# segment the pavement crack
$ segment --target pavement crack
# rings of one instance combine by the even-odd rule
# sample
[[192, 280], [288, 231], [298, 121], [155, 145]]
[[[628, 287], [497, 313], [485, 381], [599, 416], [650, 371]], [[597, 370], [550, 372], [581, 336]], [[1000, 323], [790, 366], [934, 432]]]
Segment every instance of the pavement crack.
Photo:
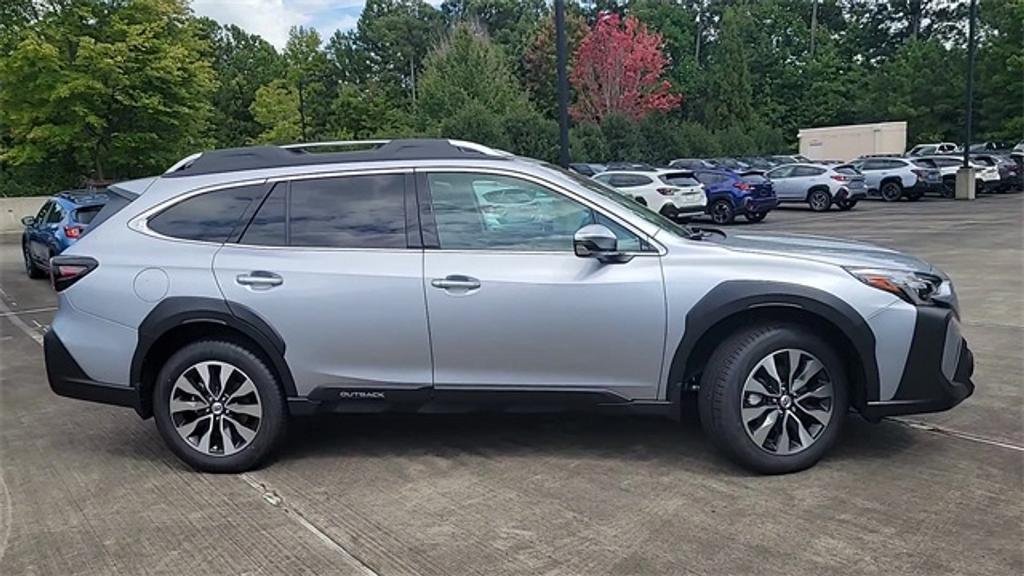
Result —
[[269, 504], [279, 509], [303, 528], [311, 533], [318, 539], [341, 556], [349, 566], [366, 576], [380, 576], [376, 570], [351, 552], [324, 530], [319, 527], [298, 510], [287, 505], [283, 497], [275, 490], [249, 473], [243, 473], [238, 476], [247, 484], [260, 493], [261, 497]]
[[906, 418], [887, 418], [889, 420], [908, 427], [915, 429], [982, 444], [1004, 448], [1020, 452], [1024, 452], [1024, 446], [988, 438], [939, 426], [922, 421]]

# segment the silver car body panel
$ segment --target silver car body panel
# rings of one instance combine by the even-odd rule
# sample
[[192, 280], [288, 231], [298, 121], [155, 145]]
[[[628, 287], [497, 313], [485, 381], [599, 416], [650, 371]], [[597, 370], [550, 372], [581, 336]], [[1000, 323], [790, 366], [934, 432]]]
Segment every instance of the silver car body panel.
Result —
[[[604, 389], [631, 400], [664, 400], [674, 354], [683, 336], [688, 312], [714, 287], [731, 280], [770, 281], [813, 288], [838, 297], [863, 317], [875, 335], [881, 401], [893, 398], [913, 336], [916, 309], [890, 294], [864, 285], [841, 267], [850, 265], [933, 270], [926, 263], [891, 250], [860, 243], [814, 237], [734, 235], [724, 240], [688, 240], [617, 201], [587, 188], [573, 177], [534, 162], [515, 159], [472, 159], [313, 165], [135, 181], [118, 185], [141, 195], [68, 250], [67, 254], [97, 257], [100, 267], [62, 293], [54, 327], [89, 377], [108, 384], [131, 385], [129, 373], [140, 324], [161, 300], [176, 296], [211, 298], [247, 306], [269, 322], [288, 344], [285, 357], [301, 397], [320, 385], [522, 389]], [[192, 194], [244, 183], [364, 173], [376, 171], [466, 171], [496, 173], [528, 179], [595, 209], [646, 240], [655, 251], [637, 254], [626, 264], [604, 264], [565, 252], [506, 252], [423, 250], [367, 250], [261, 247], [182, 240], [159, 235], [146, 226], [148, 217]], [[237, 277], [255, 271], [274, 272], [283, 278], [281, 285], [262, 291], [238, 284]], [[431, 281], [456, 275], [478, 279], [480, 288], [460, 293], [434, 287]]]

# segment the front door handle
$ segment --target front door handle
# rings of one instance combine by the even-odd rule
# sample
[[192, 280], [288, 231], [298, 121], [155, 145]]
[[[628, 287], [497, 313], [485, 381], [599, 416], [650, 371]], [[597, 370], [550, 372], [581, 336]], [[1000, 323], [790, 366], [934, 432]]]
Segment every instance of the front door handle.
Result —
[[279, 275], [271, 272], [261, 271], [254, 271], [247, 274], [241, 274], [236, 277], [236, 281], [239, 285], [251, 287], [254, 289], [266, 289], [278, 286], [283, 284], [283, 278]]
[[479, 280], [467, 276], [459, 275], [450, 275], [442, 279], [441, 278], [431, 280], [431, 285], [436, 288], [448, 290], [472, 290], [479, 289], [481, 284]]

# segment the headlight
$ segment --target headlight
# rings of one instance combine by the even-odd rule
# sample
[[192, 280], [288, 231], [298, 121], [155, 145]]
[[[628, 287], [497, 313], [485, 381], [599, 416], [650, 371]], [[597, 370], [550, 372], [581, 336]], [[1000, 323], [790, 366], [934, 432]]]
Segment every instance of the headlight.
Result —
[[867, 285], [893, 294], [907, 302], [916, 305], [931, 305], [934, 297], [938, 296], [943, 284], [943, 279], [936, 275], [917, 272], [887, 269], [863, 268], [845, 268], [848, 272]]

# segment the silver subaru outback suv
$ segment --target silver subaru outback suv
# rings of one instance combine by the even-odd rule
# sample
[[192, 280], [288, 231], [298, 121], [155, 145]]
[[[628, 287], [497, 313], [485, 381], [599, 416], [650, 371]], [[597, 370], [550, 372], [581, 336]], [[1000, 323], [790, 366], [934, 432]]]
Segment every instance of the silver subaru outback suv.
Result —
[[944, 273], [916, 258], [872, 245], [818, 237], [734, 234], [678, 226], [589, 178], [472, 143], [443, 140], [393, 140], [342, 149], [312, 145], [216, 150], [188, 157], [161, 176], [116, 184], [90, 232], [51, 264], [51, 277], [60, 305], [44, 344], [49, 384], [58, 395], [131, 407], [155, 424], [172, 451], [199, 471], [238, 472], [260, 465], [282, 441], [291, 416], [329, 412], [585, 409], [679, 416], [683, 405], [693, 402], [709, 437], [739, 463], [762, 473], [802, 470], [818, 461], [835, 441], [850, 409], [873, 421], [885, 416], [950, 409], [972, 393], [973, 357], [959, 331], [957, 296]]

